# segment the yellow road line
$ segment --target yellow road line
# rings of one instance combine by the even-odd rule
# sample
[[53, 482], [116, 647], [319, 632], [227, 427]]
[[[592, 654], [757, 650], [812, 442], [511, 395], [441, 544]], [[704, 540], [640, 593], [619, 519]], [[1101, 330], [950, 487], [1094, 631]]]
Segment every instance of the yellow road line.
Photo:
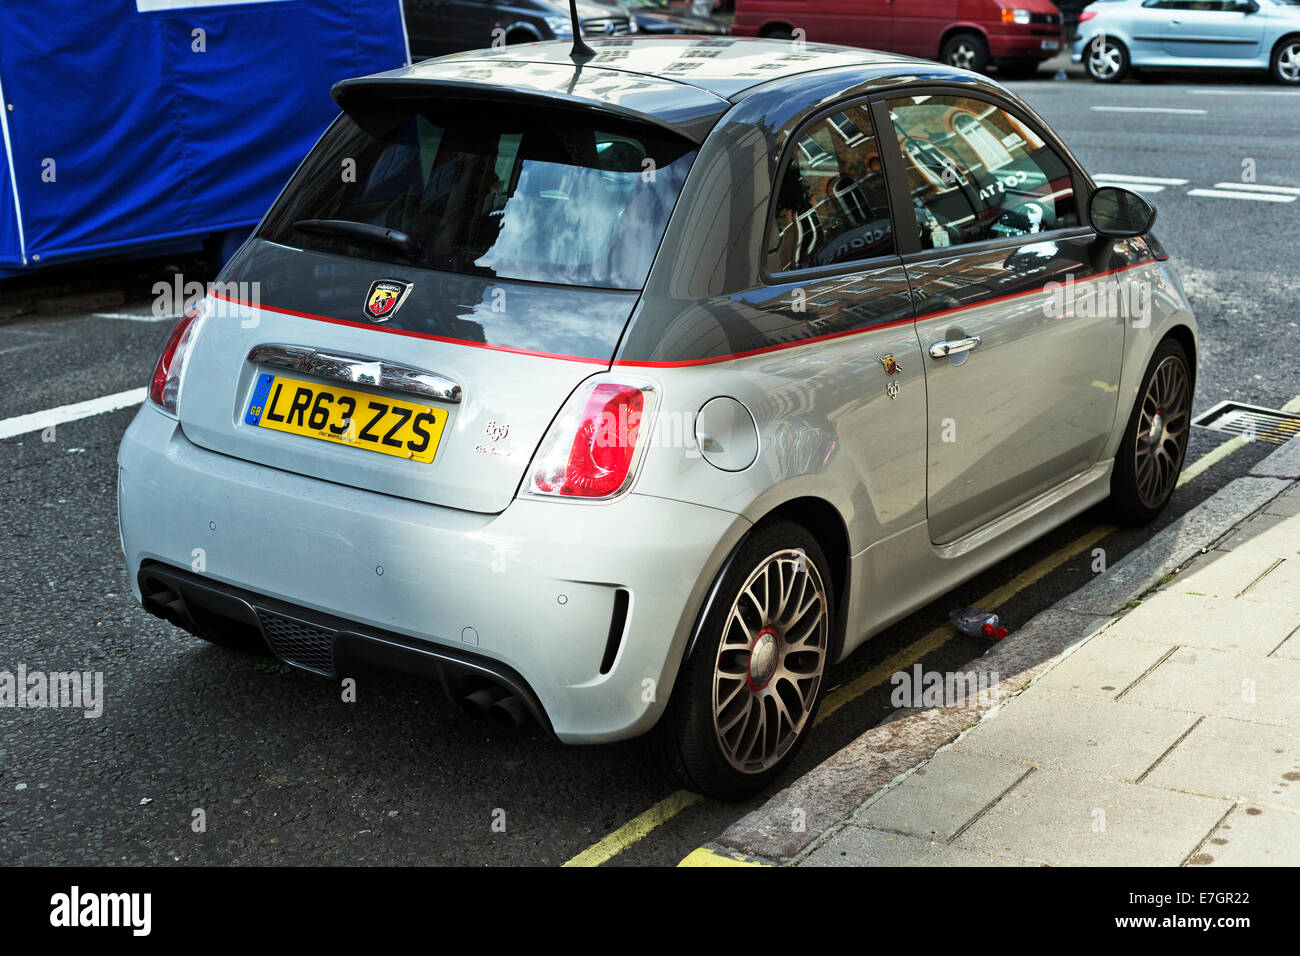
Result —
[[1235, 436], [1210, 451], [1191, 465], [1183, 469], [1175, 487], [1181, 487], [1201, 474], [1248, 443], [1244, 436]]
[[564, 863], [564, 867], [591, 867], [600, 866], [643, 838], [654, 829], [676, 815], [682, 810], [699, 802], [703, 798], [699, 794], [684, 790], [679, 790], [611, 833], [591, 847]]
[[[887, 680], [895, 673], [942, 646], [956, 636], [952, 626], [945, 625], [936, 628], [852, 681], [827, 694], [822, 704], [816, 723], [820, 723], [846, 704]], [[598, 866], [612, 858], [684, 809], [700, 801], [700, 795], [682, 790], [673, 794], [564, 864], [564, 866]], [[975, 602], [975, 606], [992, 610], [1007, 602], [1011, 597], [1040, 580], [1067, 560], [1093, 545], [1117, 529], [1108, 524], [1095, 528], [1054, 552]], [[1239, 437], [1224, 443], [1185, 469], [1178, 482], [1179, 486], [1191, 480], [1244, 445], [1244, 440]], [[701, 848], [690, 855], [678, 865], [731, 865], [718, 863], [685, 862], [700, 853], [711, 852]], [[1282, 407], [1285, 412], [1300, 412], [1300, 394]]]
[[760, 867], [769, 865], [755, 861], [727, 855], [705, 847], [700, 847], [690, 853], [677, 864], [678, 867]]
[[[892, 675], [954, 639], [957, 635], [951, 625], [943, 625], [933, 629], [917, 640], [850, 682], [828, 693], [822, 704], [816, 723], [819, 724], [841, 707], [875, 687], [887, 681]], [[1016, 594], [1040, 580], [1070, 558], [1093, 545], [1117, 529], [1112, 525], [1102, 525], [1086, 533], [1051, 554], [976, 601], [974, 606], [989, 610], [996, 609]]]

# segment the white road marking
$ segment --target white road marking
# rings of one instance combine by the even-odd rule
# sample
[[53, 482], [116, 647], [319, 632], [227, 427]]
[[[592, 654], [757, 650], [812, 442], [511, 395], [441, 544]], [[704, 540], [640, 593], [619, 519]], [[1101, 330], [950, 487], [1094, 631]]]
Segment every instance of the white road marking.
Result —
[[1150, 107], [1091, 106], [1091, 110], [1101, 112], [1146, 113], [1206, 115], [1207, 110], [1203, 109], [1177, 108]]
[[32, 432], [41, 431], [53, 425], [58, 425], [141, 404], [147, 395], [147, 388], [143, 387], [123, 392], [15, 417], [0, 421], [0, 439], [5, 439]]
[[1300, 196], [1300, 188], [1268, 185], [1228, 182], [1215, 183], [1215, 189], [1222, 189], [1253, 192], [1261, 192], [1285, 195]]
[[155, 322], [174, 321], [179, 317], [170, 315], [156, 316], [151, 313], [143, 314], [117, 313], [94, 313], [92, 317], [102, 319], [135, 321], [144, 322]]
[[1185, 185], [1190, 181], [1185, 179], [1139, 176], [1119, 174], [1099, 173], [1092, 177], [1097, 180], [1106, 180], [1116, 182], [1167, 185]]
[[1191, 89], [1186, 92], [1195, 95], [1254, 95], [1277, 96], [1300, 96], [1300, 91], [1296, 92], [1268, 90], [1235, 90], [1213, 89]]
[[1293, 202], [1297, 197], [1293, 195], [1287, 196], [1265, 193], [1255, 193], [1223, 190], [1217, 189], [1198, 189], [1189, 190], [1187, 195], [1201, 197], [1239, 199], [1272, 202]]

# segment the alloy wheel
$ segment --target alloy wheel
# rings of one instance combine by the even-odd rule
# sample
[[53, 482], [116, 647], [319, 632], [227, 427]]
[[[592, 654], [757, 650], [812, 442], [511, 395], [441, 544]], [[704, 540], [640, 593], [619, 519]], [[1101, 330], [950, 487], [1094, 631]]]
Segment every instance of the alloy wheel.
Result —
[[1123, 55], [1119, 47], [1105, 37], [1099, 37], [1091, 43], [1088, 63], [1089, 71], [1096, 77], [1100, 79], [1111, 79], [1122, 69]]
[[1149, 382], [1141, 403], [1134, 453], [1138, 496], [1144, 505], [1151, 508], [1159, 507], [1172, 491], [1180, 470], [1187, 443], [1190, 419], [1190, 384], [1186, 366], [1176, 356], [1167, 356], [1157, 367]]
[[962, 69], [973, 70], [977, 55], [974, 45], [970, 41], [960, 40], [950, 50], [948, 59], [949, 65]]
[[1300, 42], [1291, 42], [1279, 51], [1277, 61], [1277, 71], [1282, 80], [1289, 83], [1300, 83]]
[[826, 587], [815, 564], [802, 549], [787, 549], [773, 553], [757, 565], [740, 590], [726, 618], [714, 668], [713, 691], [714, 730], [724, 756], [735, 769], [747, 774], [758, 774], [777, 764], [798, 740], [814, 708], [826, 664], [830, 631]]

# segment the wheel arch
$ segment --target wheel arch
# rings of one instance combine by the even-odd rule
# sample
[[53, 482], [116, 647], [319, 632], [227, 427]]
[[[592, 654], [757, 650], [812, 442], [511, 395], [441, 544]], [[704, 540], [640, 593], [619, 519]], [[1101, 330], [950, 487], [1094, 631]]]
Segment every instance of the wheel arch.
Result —
[[793, 24], [783, 20], [772, 20], [762, 23], [756, 30], [756, 35], [761, 38], [771, 37], [775, 33], [786, 31], [792, 33], [796, 29]]
[[754, 531], [776, 520], [789, 520], [806, 529], [818, 542], [830, 568], [832, 593], [835, 601], [835, 619], [832, 623], [831, 661], [837, 661], [843, 646], [851, 571], [851, 550], [848, 528], [840, 510], [827, 499], [816, 495], [806, 494], [789, 498], [770, 507], [760, 515], [752, 518], [751, 526], [734, 546], [717, 571], [702, 605], [697, 610], [695, 623], [690, 633], [683, 658], [688, 659], [693, 655], [700, 631], [723, 578], [727, 573], [736, 554]]
[[1269, 55], [1269, 65], [1272, 66], [1273, 59], [1280, 47], [1285, 43], [1289, 42], [1300, 41], [1300, 30], [1296, 30], [1284, 34], [1275, 41], [1270, 48]]
[[987, 49], [989, 45], [989, 38], [986, 30], [978, 24], [970, 22], [958, 22], [948, 27], [941, 35], [934, 57], [936, 59], [940, 59], [946, 45], [954, 36], [964, 33], [971, 33], [977, 35], [985, 44]]

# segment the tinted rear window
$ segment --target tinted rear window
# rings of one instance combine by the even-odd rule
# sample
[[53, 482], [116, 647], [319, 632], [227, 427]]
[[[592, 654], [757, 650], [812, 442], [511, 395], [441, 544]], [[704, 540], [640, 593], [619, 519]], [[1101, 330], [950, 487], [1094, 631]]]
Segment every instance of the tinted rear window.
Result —
[[[460, 273], [612, 289], [641, 289], [694, 155], [694, 145], [657, 129], [572, 111], [479, 103], [472, 112], [461, 105], [425, 101], [400, 106], [366, 107], [363, 120], [341, 115], [310, 155], [268, 217], [260, 236], [284, 245]], [[404, 250], [380, 243], [301, 230], [294, 224], [307, 220], [343, 220], [397, 230], [414, 240]]]

